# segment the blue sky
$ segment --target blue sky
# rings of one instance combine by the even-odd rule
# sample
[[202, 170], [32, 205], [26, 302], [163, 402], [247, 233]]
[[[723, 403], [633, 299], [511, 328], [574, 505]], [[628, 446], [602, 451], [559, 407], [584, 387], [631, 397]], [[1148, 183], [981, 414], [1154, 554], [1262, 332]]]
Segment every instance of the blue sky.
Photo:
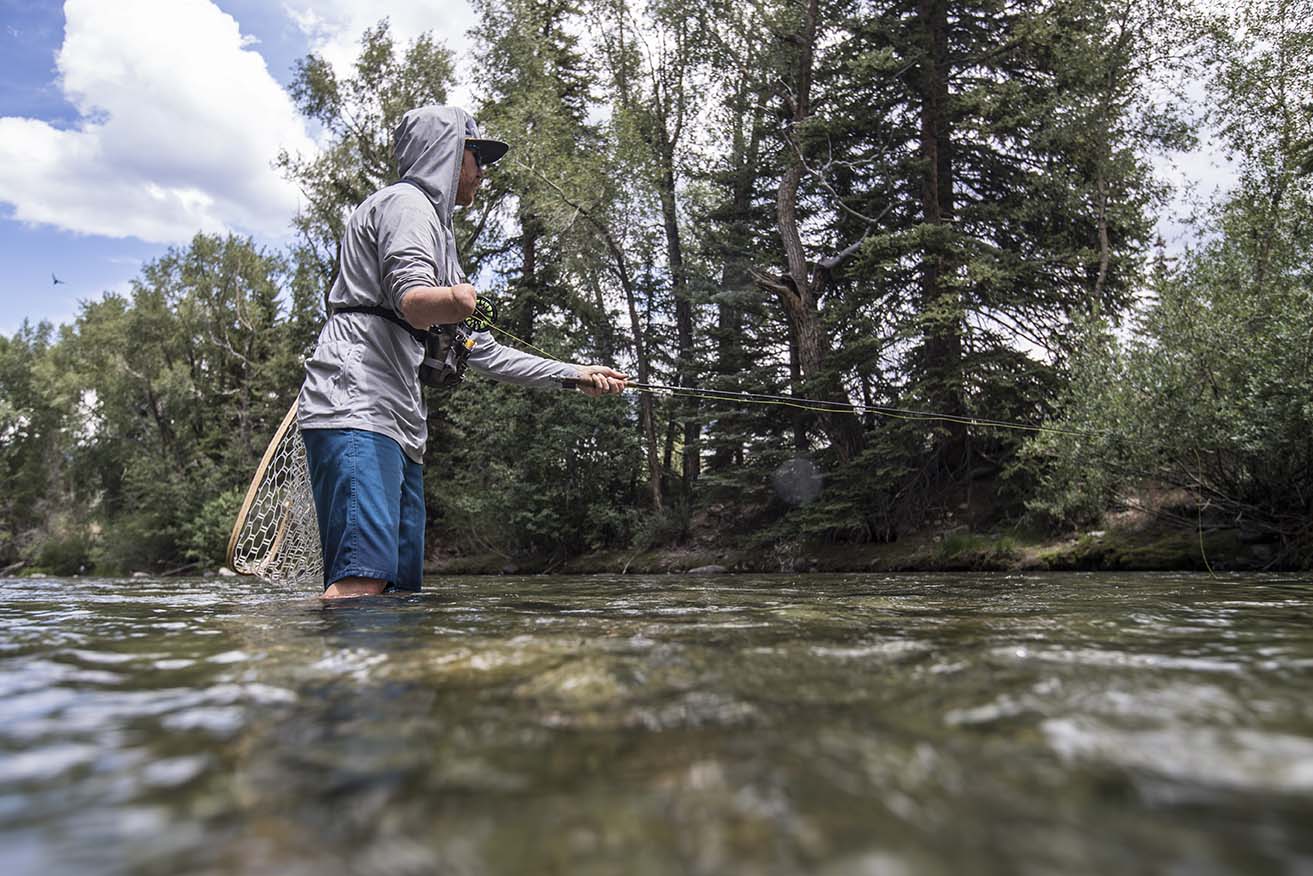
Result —
[[67, 322], [76, 315], [79, 301], [127, 288], [142, 266], [200, 230], [249, 234], [268, 247], [282, 246], [298, 195], [270, 166], [279, 148], [313, 152], [313, 134], [296, 113], [286, 92], [294, 61], [315, 50], [341, 68], [350, 62], [361, 31], [386, 16], [403, 42], [429, 29], [462, 54], [474, 15], [463, 0], [71, 0], [0, 0], [0, 265], [0, 334], [13, 334], [25, 319]]
[[[456, 51], [458, 76], [468, 67], [468, 31], [475, 19], [465, 0], [0, 0], [0, 265], [0, 334], [13, 334], [25, 319], [70, 322], [82, 301], [127, 288], [143, 264], [201, 231], [246, 233], [270, 248], [283, 245], [299, 196], [270, 166], [279, 149], [313, 152], [313, 134], [296, 113], [286, 90], [295, 60], [314, 50], [341, 70], [351, 63], [361, 31], [386, 16], [400, 41], [430, 30]], [[1177, 184], [1194, 181], [1203, 197], [1227, 182], [1230, 173], [1213, 148], [1158, 164], [1160, 173]], [[1186, 206], [1180, 197], [1158, 226], [1175, 248], [1190, 232], [1172, 218]], [[467, 103], [468, 93], [458, 87], [454, 100]]]
[[[13, 204], [0, 203], [0, 263], [6, 266], [0, 285], [0, 333], [12, 334], [25, 318], [63, 323], [75, 317], [80, 299], [99, 297], [104, 290], [124, 289], [145, 262], [164, 253], [169, 244], [133, 236], [120, 237], [67, 230], [56, 223], [15, 221]], [[0, 117], [18, 117], [42, 120], [61, 130], [75, 130], [83, 116], [60, 88], [55, 58], [65, 39], [64, 3], [0, 0], [0, 47]], [[286, 86], [295, 60], [310, 50], [309, 38], [274, 4], [252, 0], [225, 0], [216, 6], [239, 20], [242, 32], [252, 35], [273, 79]], [[259, 237], [273, 245], [279, 242], [266, 232]], [[52, 273], [65, 282], [53, 285]]]

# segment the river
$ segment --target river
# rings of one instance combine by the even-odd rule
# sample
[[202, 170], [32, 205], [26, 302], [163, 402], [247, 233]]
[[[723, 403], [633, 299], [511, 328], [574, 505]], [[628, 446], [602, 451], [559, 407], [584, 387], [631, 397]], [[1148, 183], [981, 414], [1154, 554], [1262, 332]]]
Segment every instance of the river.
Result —
[[1313, 873], [1313, 579], [1293, 575], [906, 575], [505, 577], [431, 579], [424, 594], [330, 603], [247, 579], [0, 579], [0, 855], [5, 874], [151, 873], [388, 874], [846, 874]]

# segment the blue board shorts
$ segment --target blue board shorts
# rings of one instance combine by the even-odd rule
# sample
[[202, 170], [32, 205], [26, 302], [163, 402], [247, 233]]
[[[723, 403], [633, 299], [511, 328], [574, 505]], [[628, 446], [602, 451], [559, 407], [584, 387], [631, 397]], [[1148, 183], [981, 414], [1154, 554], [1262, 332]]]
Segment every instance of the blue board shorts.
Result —
[[388, 589], [419, 591], [423, 572], [425, 513], [422, 466], [408, 458], [394, 439], [378, 433], [355, 429], [304, 429], [303, 433], [324, 559], [324, 589], [342, 578], [359, 577], [388, 581]]

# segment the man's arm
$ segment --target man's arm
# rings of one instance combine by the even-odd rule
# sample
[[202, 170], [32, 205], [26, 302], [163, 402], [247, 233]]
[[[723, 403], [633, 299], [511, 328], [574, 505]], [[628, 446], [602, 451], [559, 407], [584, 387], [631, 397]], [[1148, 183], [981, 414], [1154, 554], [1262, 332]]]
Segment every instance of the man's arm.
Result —
[[410, 186], [401, 186], [393, 196], [380, 204], [377, 213], [377, 247], [384, 306], [390, 306], [415, 329], [425, 330], [434, 325], [459, 323], [473, 312], [476, 299], [476, 289], [466, 282], [447, 286], [437, 283], [439, 264], [445, 264], [444, 248], [448, 239], [432, 207], [418, 191]]
[[400, 313], [413, 328], [424, 330], [433, 326], [459, 323], [474, 312], [476, 303], [476, 288], [466, 282], [452, 286], [413, 286], [403, 293], [399, 302]]
[[475, 338], [476, 342], [467, 359], [468, 365], [477, 372], [501, 381], [526, 386], [560, 388], [562, 380], [578, 381], [577, 388], [591, 396], [622, 391], [627, 377], [605, 366], [577, 365], [538, 356], [498, 343], [489, 332], [477, 332]]

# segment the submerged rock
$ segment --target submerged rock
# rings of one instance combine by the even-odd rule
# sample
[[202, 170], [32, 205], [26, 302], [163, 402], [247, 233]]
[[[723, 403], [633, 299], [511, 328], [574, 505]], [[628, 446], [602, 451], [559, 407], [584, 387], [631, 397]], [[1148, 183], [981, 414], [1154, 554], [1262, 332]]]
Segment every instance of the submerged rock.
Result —
[[221, 577], [236, 577], [237, 573], [228, 567], [224, 566], [219, 568], [217, 574]]

